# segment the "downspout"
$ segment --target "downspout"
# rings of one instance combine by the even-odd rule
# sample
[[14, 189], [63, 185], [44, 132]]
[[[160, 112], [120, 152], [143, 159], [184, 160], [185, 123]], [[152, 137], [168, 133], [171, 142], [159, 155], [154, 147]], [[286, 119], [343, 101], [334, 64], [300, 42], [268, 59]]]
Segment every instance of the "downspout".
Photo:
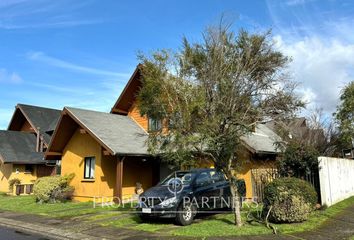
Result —
[[37, 133], [36, 138], [37, 136], [36, 145], [36, 151], [39, 152], [40, 150], [40, 129], [38, 126], [37, 131]]

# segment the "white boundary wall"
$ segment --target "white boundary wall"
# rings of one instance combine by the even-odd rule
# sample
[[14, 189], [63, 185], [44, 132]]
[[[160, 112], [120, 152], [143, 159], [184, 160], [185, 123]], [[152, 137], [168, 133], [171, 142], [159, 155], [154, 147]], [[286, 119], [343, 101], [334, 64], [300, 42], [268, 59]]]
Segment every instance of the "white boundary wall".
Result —
[[320, 184], [321, 196], [322, 204], [327, 204], [325, 205], [330, 206], [334, 204], [351, 196], [354, 196], [354, 160], [339, 158], [319, 157], [319, 172]]

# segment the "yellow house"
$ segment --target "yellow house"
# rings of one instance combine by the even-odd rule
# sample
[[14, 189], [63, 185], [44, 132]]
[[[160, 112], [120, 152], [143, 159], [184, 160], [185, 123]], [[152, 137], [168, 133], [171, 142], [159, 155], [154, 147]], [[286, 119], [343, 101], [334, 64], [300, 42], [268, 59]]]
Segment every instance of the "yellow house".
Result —
[[32, 192], [33, 184], [37, 178], [50, 175], [55, 173], [55, 167], [51, 166], [46, 166], [48, 162], [44, 161], [44, 153], [50, 140], [53, 130], [51, 126], [55, 126], [60, 116], [60, 111], [58, 110], [40, 107], [22, 104], [18, 104], [9, 125], [8, 130], [0, 131], [0, 192], [9, 192], [9, 186], [12, 181], [17, 180], [12, 193], [17, 194], [28, 194]]
[[[149, 155], [146, 144], [149, 131], [161, 127], [162, 123], [141, 115], [136, 103], [136, 97], [141, 85], [141, 73], [138, 66], [125, 87], [110, 113], [106, 113], [66, 107], [62, 111], [61, 117], [54, 133], [46, 154], [46, 160], [61, 158], [62, 174], [76, 173], [71, 185], [75, 186], [74, 199], [82, 201], [88, 201], [103, 197], [109, 198], [113, 196], [123, 199], [130, 197], [137, 191], [137, 187], [141, 186], [146, 189], [154, 185], [161, 179], [168, 175], [173, 170], [168, 165]], [[253, 133], [243, 138], [243, 147], [240, 154], [245, 163], [238, 171], [238, 177], [245, 180], [246, 188], [246, 197], [251, 198], [261, 194], [262, 182], [266, 178], [271, 177], [278, 151], [273, 143], [280, 139], [275, 133], [264, 124], [259, 124]], [[213, 167], [209, 162], [203, 162], [200, 167]]]

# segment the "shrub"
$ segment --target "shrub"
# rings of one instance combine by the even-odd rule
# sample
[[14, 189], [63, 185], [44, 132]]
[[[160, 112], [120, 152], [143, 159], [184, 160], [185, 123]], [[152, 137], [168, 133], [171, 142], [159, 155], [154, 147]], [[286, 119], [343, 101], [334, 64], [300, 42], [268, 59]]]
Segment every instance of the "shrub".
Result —
[[10, 193], [13, 193], [13, 187], [16, 185], [21, 184], [21, 182], [18, 178], [14, 178], [14, 179], [9, 180], [9, 189]]
[[278, 170], [280, 175], [286, 177], [301, 177], [305, 176], [313, 171], [318, 169], [318, 159], [319, 153], [313, 146], [299, 143], [294, 141], [294, 142], [289, 143], [283, 155], [283, 157], [278, 159], [277, 162]]
[[317, 201], [317, 194], [314, 188], [307, 182], [303, 180], [295, 178], [279, 178], [270, 183], [265, 187], [264, 194], [264, 214], [267, 214], [270, 208], [272, 207], [269, 216], [269, 221], [280, 223], [285, 222], [289, 223], [296, 222], [300, 222], [304, 221], [308, 219], [310, 213], [315, 209]]
[[75, 174], [70, 174], [63, 176], [52, 176], [40, 178], [35, 182], [33, 192], [36, 197], [36, 201], [42, 203], [51, 203], [60, 202], [71, 199], [74, 191], [73, 187], [69, 185]]

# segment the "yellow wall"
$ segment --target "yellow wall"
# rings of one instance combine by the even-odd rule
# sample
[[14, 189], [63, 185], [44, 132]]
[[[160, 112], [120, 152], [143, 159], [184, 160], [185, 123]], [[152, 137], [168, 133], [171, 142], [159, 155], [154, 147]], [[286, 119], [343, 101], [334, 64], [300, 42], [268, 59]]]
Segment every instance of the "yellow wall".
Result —
[[[75, 187], [74, 195], [74, 199], [81, 200], [93, 200], [93, 197], [112, 197], [115, 181], [115, 174], [111, 174], [111, 171], [115, 172], [115, 161], [102, 161], [102, 147], [88, 134], [81, 134], [78, 128], [64, 149], [62, 157], [62, 175], [73, 173], [76, 175], [70, 184]], [[95, 167], [95, 179], [91, 180], [84, 180], [84, 161], [85, 157], [95, 157], [96, 166]]]
[[[70, 185], [75, 186], [74, 199], [80, 201], [93, 201], [95, 197], [105, 197], [107, 201], [113, 197], [115, 192], [116, 176], [116, 169], [117, 159], [113, 156], [107, 156], [102, 153], [102, 147], [88, 134], [82, 134], [78, 129], [67, 144], [63, 152], [62, 159], [62, 175], [73, 173], [75, 173], [75, 176]], [[152, 169], [150, 161], [143, 162], [141, 158], [125, 158], [123, 164], [123, 183], [122, 194], [124, 198], [131, 197], [135, 192], [136, 183], [138, 182], [142, 183], [144, 190], [152, 186]], [[95, 180], [84, 180], [84, 161], [85, 157], [95, 157], [96, 161], [95, 172]]]
[[[9, 180], [17, 178], [21, 181], [21, 184], [32, 184], [36, 181], [37, 177], [36, 171], [36, 167], [37, 166], [33, 165], [33, 172], [31, 173], [26, 173], [25, 170], [25, 165], [21, 164], [22, 165], [5, 164], [1, 164], [0, 167], [0, 191], [3, 192], [9, 192]], [[16, 169], [18, 169], [18, 173], [16, 173]]]

